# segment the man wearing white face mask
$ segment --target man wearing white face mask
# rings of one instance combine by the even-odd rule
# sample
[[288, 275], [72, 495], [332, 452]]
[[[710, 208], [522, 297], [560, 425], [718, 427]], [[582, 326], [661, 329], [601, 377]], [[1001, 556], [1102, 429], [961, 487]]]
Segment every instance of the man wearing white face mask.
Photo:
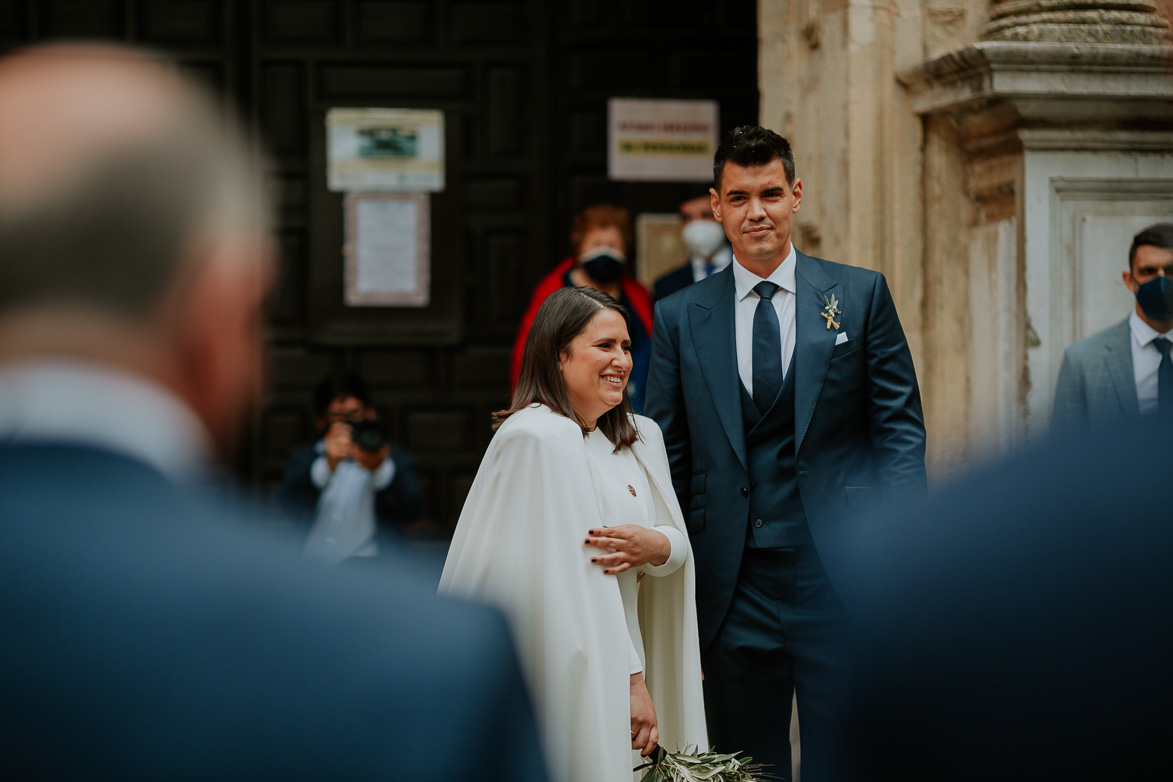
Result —
[[732, 254], [721, 224], [716, 221], [712, 213], [709, 195], [705, 195], [685, 201], [680, 206], [679, 211], [683, 218], [681, 237], [689, 253], [689, 262], [660, 276], [654, 283], [654, 299], [660, 300], [697, 281], [724, 269], [732, 261]]

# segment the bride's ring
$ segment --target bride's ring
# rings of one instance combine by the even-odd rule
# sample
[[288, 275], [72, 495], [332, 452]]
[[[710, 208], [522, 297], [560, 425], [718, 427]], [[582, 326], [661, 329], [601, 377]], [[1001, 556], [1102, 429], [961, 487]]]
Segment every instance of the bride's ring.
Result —
[[636, 731], [632, 730], [634, 731], [631, 731], [631, 736], [633, 739], [636, 735]]

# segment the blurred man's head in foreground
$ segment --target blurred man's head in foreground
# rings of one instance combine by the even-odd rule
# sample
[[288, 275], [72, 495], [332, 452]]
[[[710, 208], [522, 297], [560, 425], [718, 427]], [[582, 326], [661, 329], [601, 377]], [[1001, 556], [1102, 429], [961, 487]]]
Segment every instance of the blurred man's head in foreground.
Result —
[[0, 365], [47, 357], [96, 362], [149, 378], [183, 399], [221, 445], [260, 397], [263, 303], [274, 274], [262, 164], [248, 137], [211, 97], [170, 64], [147, 53], [114, 46], [73, 44], [28, 48], [0, 59]]

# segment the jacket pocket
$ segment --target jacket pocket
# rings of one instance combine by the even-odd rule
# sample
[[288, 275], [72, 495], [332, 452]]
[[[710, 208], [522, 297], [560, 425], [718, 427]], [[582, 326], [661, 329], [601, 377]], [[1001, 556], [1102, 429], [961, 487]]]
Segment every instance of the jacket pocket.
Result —
[[881, 493], [879, 487], [869, 486], [844, 486], [843, 490], [848, 508], [853, 511], [879, 511], [881, 503]]
[[833, 361], [848, 356], [856, 352], [860, 346], [860, 341], [857, 339], [852, 339], [834, 347], [830, 360]]

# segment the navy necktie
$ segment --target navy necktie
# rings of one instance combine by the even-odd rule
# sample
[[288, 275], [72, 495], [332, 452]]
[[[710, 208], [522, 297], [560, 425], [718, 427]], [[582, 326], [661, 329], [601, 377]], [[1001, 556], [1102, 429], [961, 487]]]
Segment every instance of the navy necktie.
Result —
[[1154, 346], [1161, 354], [1158, 370], [1158, 412], [1164, 415], [1173, 415], [1173, 359], [1170, 354], [1173, 345], [1168, 338], [1159, 337], [1152, 341]]
[[771, 300], [780, 286], [768, 281], [762, 281], [753, 288], [760, 298], [754, 314], [752, 336], [752, 367], [753, 399], [762, 415], [767, 412], [780, 391], [783, 381], [783, 369], [781, 361], [781, 345], [780, 328], [776, 310]]

